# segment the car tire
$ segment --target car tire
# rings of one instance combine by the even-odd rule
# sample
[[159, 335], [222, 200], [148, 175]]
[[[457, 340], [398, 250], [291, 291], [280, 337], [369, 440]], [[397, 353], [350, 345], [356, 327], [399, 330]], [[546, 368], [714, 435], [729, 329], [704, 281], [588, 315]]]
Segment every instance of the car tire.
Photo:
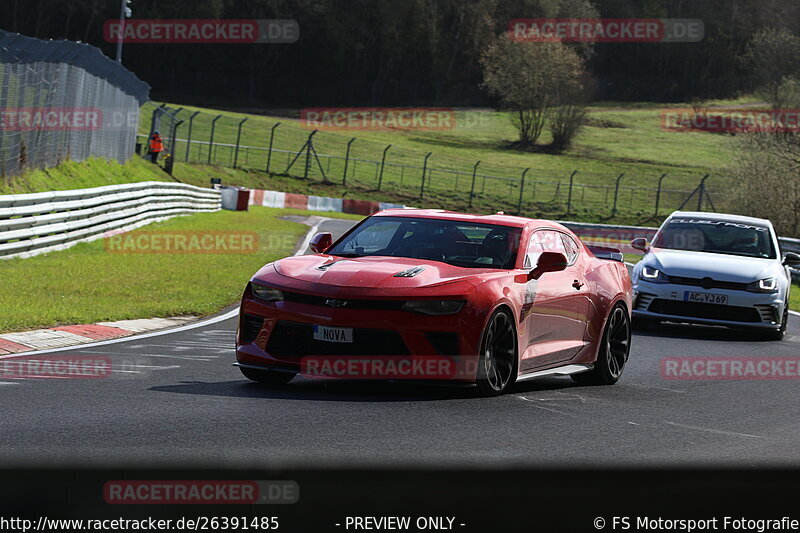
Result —
[[788, 303], [784, 306], [784, 310], [782, 318], [780, 327], [778, 329], [769, 331], [762, 334], [762, 339], [769, 341], [780, 341], [784, 338], [786, 331], [788, 323], [789, 317], [789, 310]]
[[275, 386], [285, 385], [297, 375], [289, 372], [279, 372], [240, 367], [242, 374], [249, 380], [264, 384]]
[[588, 385], [610, 385], [616, 383], [620, 378], [629, 357], [631, 336], [631, 323], [630, 318], [623, 304], [619, 303], [614, 306], [609, 314], [596, 361], [594, 367], [591, 371], [572, 375], [572, 379], [578, 383]]
[[490, 318], [482, 336], [477, 378], [476, 383], [479, 394], [483, 396], [497, 396], [505, 393], [513, 386], [516, 381], [518, 370], [518, 353], [517, 334], [511, 314], [505, 310], [497, 310]]

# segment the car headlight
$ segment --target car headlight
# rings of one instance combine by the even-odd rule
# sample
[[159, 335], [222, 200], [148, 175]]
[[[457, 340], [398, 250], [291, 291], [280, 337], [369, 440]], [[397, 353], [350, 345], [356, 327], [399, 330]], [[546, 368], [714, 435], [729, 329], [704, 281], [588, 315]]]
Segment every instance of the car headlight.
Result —
[[251, 287], [254, 295], [259, 299], [264, 301], [271, 302], [283, 301], [283, 293], [279, 290], [272, 287], [251, 283]]
[[774, 293], [778, 291], [778, 285], [777, 278], [765, 278], [751, 283], [747, 285], [747, 290], [751, 292], [764, 293]]
[[655, 283], [668, 283], [669, 279], [667, 275], [655, 268], [647, 266], [643, 266], [641, 273], [641, 279], [648, 282]]
[[428, 315], [445, 315], [458, 313], [462, 308], [465, 302], [464, 300], [421, 300], [419, 301], [408, 301], [403, 304], [401, 308], [403, 310]]

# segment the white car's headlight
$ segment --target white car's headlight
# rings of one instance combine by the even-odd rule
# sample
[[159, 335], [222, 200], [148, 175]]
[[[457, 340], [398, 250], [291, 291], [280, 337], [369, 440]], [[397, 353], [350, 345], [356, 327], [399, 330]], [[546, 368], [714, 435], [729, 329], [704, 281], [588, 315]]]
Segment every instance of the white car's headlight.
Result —
[[668, 283], [669, 279], [667, 275], [657, 269], [644, 265], [641, 271], [641, 278], [645, 281], [653, 283]]
[[251, 283], [252, 290], [254, 295], [259, 299], [264, 301], [271, 302], [283, 301], [283, 294], [280, 290], [270, 287], [253, 283]]
[[747, 290], [751, 292], [766, 293], [774, 293], [778, 291], [778, 283], [777, 278], [765, 278], [751, 283], [747, 285]]
[[464, 300], [422, 300], [418, 301], [408, 301], [404, 303], [401, 309], [412, 312], [429, 315], [441, 315], [454, 314], [459, 312], [463, 306], [465, 302]]

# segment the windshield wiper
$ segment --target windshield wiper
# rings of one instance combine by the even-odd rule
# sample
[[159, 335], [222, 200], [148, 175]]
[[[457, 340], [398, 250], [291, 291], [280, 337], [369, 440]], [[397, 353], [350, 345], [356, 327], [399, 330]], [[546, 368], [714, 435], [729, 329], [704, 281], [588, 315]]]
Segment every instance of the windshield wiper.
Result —
[[332, 255], [342, 257], [350, 258], [357, 257], [363, 257], [371, 255], [371, 254], [346, 253], [333, 253], [329, 255]]

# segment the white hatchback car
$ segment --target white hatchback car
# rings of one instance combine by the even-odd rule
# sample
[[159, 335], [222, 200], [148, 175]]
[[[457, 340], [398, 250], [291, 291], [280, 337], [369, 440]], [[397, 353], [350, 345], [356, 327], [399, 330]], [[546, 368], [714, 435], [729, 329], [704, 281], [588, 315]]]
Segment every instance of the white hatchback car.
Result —
[[633, 317], [641, 326], [664, 321], [758, 328], [766, 338], [777, 340], [783, 339], [788, 319], [788, 306], [791, 278], [789, 267], [800, 266], [800, 254], [788, 253], [781, 257], [778, 241], [771, 223], [767, 220], [733, 215], [695, 212], [673, 212], [659, 228], [651, 246], [643, 239], [636, 239], [630, 244], [646, 254], [634, 268], [632, 275], [634, 294]]

